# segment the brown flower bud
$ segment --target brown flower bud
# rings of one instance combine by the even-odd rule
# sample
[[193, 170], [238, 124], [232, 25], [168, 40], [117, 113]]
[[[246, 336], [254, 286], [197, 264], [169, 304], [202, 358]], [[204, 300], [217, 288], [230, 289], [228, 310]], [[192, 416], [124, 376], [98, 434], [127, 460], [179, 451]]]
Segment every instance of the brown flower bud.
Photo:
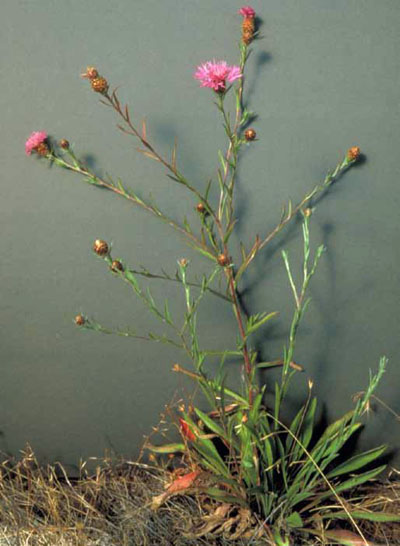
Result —
[[103, 240], [98, 239], [94, 241], [93, 248], [93, 249], [96, 254], [100, 256], [106, 256], [109, 252], [109, 248], [107, 242]]
[[181, 258], [179, 261], [179, 265], [182, 267], [186, 267], [188, 264], [188, 260], [184, 258]]
[[228, 256], [222, 253], [220, 255], [219, 253], [217, 260], [219, 265], [223, 267], [225, 267], [229, 265], [230, 264], [230, 260]]
[[110, 267], [113, 272], [119, 272], [117, 271], [123, 272], [124, 270], [123, 264], [118, 260], [113, 260], [111, 265]]
[[206, 212], [206, 209], [203, 203], [202, 204], [201, 202], [196, 205], [196, 209], [199, 213], [203, 213]]
[[69, 149], [70, 145], [69, 141], [65, 139], [61, 139], [59, 143], [60, 147], [64, 149]]
[[74, 321], [76, 325], [81, 326], [85, 324], [85, 317], [82, 315], [80, 314], [75, 317]]
[[358, 159], [359, 159], [361, 152], [360, 148], [357, 146], [352, 146], [347, 152], [347, 159], [350, 161], [355, 161]]
[[306, 217], [310, 217], [312, 214], [312, 209], [310, 208], [305, 208], [303, 211], [304, 216]]
[[253, 17], [246, 17], [243, 19], [242, 26], [242, 41], [247, 45], [249, 45], [252, 41], [254, 37], [255, 27], [255, 18]]
[[41, 142], [35, 149], [36, 153], [41, 156], [46, 156], [48, 155], [50, 151], [48, 145], [47, 146], [46, 142]]
[[98, 72], [96, 68], [92, 66], [88, 66], [85, 73], [80, 76], [84, 77], [82, 78], [93, 79], [98, 77]]
[[101, 77], [92, 78], [91, 81], [91, 86], [94, 91], [99, 93], [104, 94], [108, 91], [108, 84], [107, 80], [103, 77], [99, 76]]
[[244, 134], [245, 136], [246, 141], [253, 141], [256, 137], [256, 131], [252, 128], [250, 128], [246, 130]]

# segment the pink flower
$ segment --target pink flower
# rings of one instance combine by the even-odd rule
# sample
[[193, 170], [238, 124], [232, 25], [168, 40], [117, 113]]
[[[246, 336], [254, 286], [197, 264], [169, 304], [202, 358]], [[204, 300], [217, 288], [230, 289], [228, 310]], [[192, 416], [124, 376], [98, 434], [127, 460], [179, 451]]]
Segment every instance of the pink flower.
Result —
[[232, 82], [242, 77], [240, 66], [230, 66], [224, 61], [213, 61], [209, 61], [197, 67], [194, 77], [200, 81], [202, 87], [209, 87], [213, 89], [217, 92], [221, 92], [225, 91], [226, 85], [226, 79], [228, 82]]
[[32, 151], [33, 151], [41, 144], [45, 141], [47, 137], [47, 133], [43, 131], [38, 131], [40, 132], [34, 132], [30, 135], [25, 144], [25, 150], [27, 155], [31, 155]]
[[238, 10], [238, 13], [244, 17], [247, 18], [254, 18], [256, 13], [255, 14], [255, 10], [250, 6], [244, 6]]

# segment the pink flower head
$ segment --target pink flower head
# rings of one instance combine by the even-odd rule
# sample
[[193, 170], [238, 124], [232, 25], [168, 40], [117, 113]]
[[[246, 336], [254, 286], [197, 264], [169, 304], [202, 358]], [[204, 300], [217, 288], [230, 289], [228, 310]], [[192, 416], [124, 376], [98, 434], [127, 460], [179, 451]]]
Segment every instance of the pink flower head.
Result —
[[46, 132], [42, 131], [37, 131], [39, 132], [34, 132], [30, 135], [25, 144], [25, 150], [27, 155], [31, 155], [32, 151], [33, 151], [41, 144], [46, 140], [47, 136], [48, 136]]
[[256, 13], [255, 14], [255, 10], [250, 6], [244, 6], [238, 10], [238, 13], [244, 17], [247, 18], [254, 18]]
[[224, 92], [226, 87], [226, 81], [231, 82], [235, 81], [237, 79], [241, 78], [242, 74], [239, 66], [230, 66], [224, 61], [217, 61], [209, 61], [198, 66], [194, 76], [197, 79], [201, 82], [201, 87], [209, 87], [213, 89], [217, 92]]

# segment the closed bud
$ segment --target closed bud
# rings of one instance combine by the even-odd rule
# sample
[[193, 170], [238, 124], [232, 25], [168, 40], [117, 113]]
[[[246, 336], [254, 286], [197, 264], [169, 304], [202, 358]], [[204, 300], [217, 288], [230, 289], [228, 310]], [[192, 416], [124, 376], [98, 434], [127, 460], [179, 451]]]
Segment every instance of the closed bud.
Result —
[[206, 212], [206, 209], [203, 203], [202, 204], [201, 202], [197, 204], [196, 208], [197, 212], [198, 212], [202, 214]]
[[80, 314], [75, 317], [74, 321], [76, 325], [81, 326], [85, 324], [85, 317], [82, 315]]
[[225, 267], [229, 265], [230, 264], [230, 260], [228, 256], [227, 255], [222, 253], [223, 254], [219, 254], [217, 260], [219, 265], [223, 267]]
[[246, 141], [251, 141], [255, 140], [256, 136], [257, 136], [256, 131], [252, 128], [250, 128], [246, 130], [244, 134], [245, 136]]
[[119, 272], [117, 271], [123, 272], [124, 270], [123, 264], [118, 260], [113, 260], [111, 265], [110, 267], [113, 272]]
[[102, 257], [107, 255], [109, 251], [109, 248], [107, 242], [103, 240], [98, 239], [94, 241], [93, 248], [93, 249], [96, 254]]
[[70, 145], [69, 141], [65, 139], [61, 139], [59, 143], [60, 147], [64, 149], [69, 149]]
[[350, 161], [355, 161], [359, 159], [361, 152], [360, 147], [356, 146], [352, 146], [347, 152], [347, 159]]
[[306, 217], [310, 217], [312, 214], [312, 209], [310, 208], [305, 208], [303, 211], [304, 216]]
[[188, 264], [188, 260], [185, 258], [181, 258], [178, 263], [182, 267], [186, 267]]
[[107, 80], [103, 77], [99, 76], [101, 77], [97, 77], [90, 80], [92, 89], [96, 92], [103, 94], [107, 93], [108, 89], [108, 84]]

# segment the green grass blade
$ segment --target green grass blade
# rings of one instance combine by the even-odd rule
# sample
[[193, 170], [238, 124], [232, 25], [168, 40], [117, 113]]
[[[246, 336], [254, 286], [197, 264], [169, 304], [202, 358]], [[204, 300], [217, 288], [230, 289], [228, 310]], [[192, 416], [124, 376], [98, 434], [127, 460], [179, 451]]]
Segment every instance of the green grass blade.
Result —
[[379, 457], [383, 454], [386, 449], [385, 444], [376, 448], [357, 455], [351, 458], [340, 465], [327, 474], [327, 477], [330, 479], [349, 472], [353, 472], [365, 466]]

